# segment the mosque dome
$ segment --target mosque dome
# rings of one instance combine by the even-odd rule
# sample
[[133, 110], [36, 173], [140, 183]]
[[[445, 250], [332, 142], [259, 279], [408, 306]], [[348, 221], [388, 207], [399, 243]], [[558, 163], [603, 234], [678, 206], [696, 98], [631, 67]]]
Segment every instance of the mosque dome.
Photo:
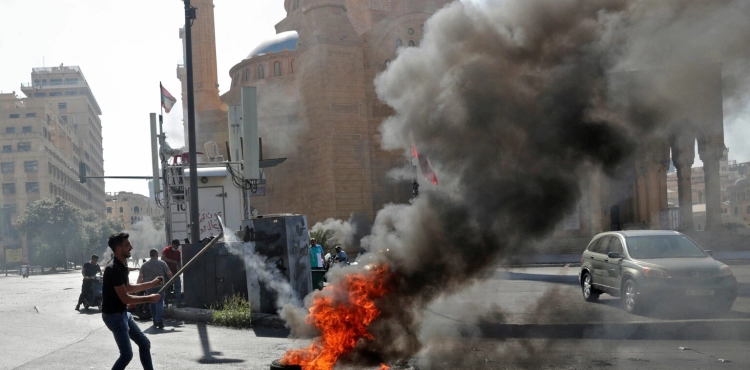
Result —
[[741, 178], [735, 181], [734, 185], [736, 188], [740, 188], [749, 187], [750, 185], [750, 178], [744, 177], [746, 178]]
[[287, 31], [275, 35], [272, 37], [259, 43], [249, 54], [246, 59], [250, 59], [256, 56], [279, 52], [286, 50], [291, 51], [295, 51], [299, 37], [298, 31]]

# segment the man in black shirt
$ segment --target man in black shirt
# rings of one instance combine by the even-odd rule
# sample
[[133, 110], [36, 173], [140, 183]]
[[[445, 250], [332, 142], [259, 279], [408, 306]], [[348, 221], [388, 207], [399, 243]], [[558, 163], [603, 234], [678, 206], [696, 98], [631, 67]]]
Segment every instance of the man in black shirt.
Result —
[[94, 276], [98, 273], [101, 273], [101, 269], [98, 263], [98, 255], [92, 255], [90, 262], [85, 262], [81, 271], [83, 276], [83, 281], [81, 291], [78, 302], [74, 310], [79, 310], [81, 305], [84, 301], [84, 297], [90, 293], [91, 288]]
[[113, 334], [121, 354], [111, 370], [121, 370], [126, 368], [133, 356], [131, 339], [138, 345], [141, 364], [145, 370], [153, 369], [150, 351], [150, 342], [142, 332], [126, 308], [128, 304], [157, 303], [161, 297], [158, 293], [142, 296], [136, 296], [130, 295], [156, 286], [163, 283], [163, 278], [159, 277], [149, 282], [138, 284], [130, 284], [128, 278], [129, 272], [127, 261], [131, 254], [132, 246], [129, 241], [129, 233], [119, 233], [109, 236], [108, 244], [115, 257], [105, 269], [103, 276], [103, 289], [102, 317], [107, 327]]

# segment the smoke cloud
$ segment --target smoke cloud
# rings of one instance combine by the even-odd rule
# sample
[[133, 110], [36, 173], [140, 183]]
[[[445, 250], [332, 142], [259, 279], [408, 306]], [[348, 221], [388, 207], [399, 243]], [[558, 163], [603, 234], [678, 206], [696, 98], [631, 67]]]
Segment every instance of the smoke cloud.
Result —
[[132, 260], [145, 259], [149, 259], [149, 251], [152, 249], [157, 249], [160, 255], [163, 248], [167, 245], [163, 228], [157, 229], [151, 217], [146, 216], [140, 221], [132, 225], [131, 228], [125, 231], [130, 235], [129, 239], [133, 247], [131, 254]]
[[426, 23], [426, 33], [420, 47], [402, 49], [397, 59], [375, 80], [378, 97], [394, 108], [395, 114], [381, 125], [383, 148], [408, 152], [413, 139], [420, 152], [428, 155], [442, 183], [436, 190], [424, 192], [410, 205], [388, 205], [378, 213], [370, 235], [365, 240], [370, 253], [361, 257], [360, 265], [329, 273], [329, 281], [335, 284], [345, 274], [355, 273], [368, 264], [387, 264], [393, 274], [391, 292], [377, 302], [381, 315], [368, 329], [375, 339], [360, 342], [352, 358], [365, 363], [393, 362], [417, 354], [435, 331], [424, 327], [423, 311], [437, 298], [466, 286], [501, 259], [517, 252], [550, 233], [581, 196], [581, 184], [595, 170], [613, 177], [631, 157], [637, 145], [662, 140], [685, 115], [686, 103], [705, 93], [703, 80], [710, 77], [711, 65], [747, 57], [750, 34], [750, 3], [738, 0], [696, 1], [604, 0], [555, 0], [519, 1], [503, 0], [477, 5], [457, 2], [443, 8]]
[[353, 216], [348, 221], [338, 220], [333, 218], [329, 218], [325, 221], [316, 223], [311, 229], [311, 231], [324, 231], [329, 230], [333, 232], [332, 239], [339, 243], [344, 250], [353, 250], [357, 243], [356, 237], [357, 233], [357, 228], [356, 224], [353, 220]]

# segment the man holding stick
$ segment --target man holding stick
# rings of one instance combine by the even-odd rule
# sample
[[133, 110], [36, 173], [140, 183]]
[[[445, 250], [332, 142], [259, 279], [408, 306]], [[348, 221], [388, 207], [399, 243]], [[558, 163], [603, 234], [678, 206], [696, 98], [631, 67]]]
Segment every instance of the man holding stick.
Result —
[[160, 302], [161, 294], [152, 294], [144, 296], [134, 296], [130, 294], [139, 292], [156, 286], [163, 283], [164, 279], [159, 277], [149, 282], [130, 285], [129, 280], [129, 270], [126, 264], [131, 254], [132, 246], [129, 241], [129, 233], [117, 233], [109, 237], [108, 244], [114, 253], [114, 258], [106, 267], [103, 276], [103, 291], [102, 316], [104, 323], [113, 334], [121, 355], [113, 366], [113, 370], [125, 369], [133, 357], [131, 339], [138, 345], [141, 364], [144, 369], [153, 369], [150, 351], [150, 342], [142, 332], [127, 309], [127, 304], [139, 304]]

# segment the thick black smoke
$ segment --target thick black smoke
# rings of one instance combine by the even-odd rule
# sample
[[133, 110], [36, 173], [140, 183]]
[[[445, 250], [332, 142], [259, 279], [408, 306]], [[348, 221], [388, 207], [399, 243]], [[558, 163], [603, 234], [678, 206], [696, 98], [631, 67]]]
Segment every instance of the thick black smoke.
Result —
[[408, 151], [413, 140], [420, 152], [428, 155], [442, 183], [436, 191], [423, 193], [412, 205], [390, 205], [379, 211], [371, 234], [362, 241], [371, 252], [360, 263], [387, 263], [394, 273], [393, 290], [377, 303], [383, 314], [369, 328], [375, 339], [362, 343], [354, 357], [388, 361], [407, 358], [422, 349], [418, 338], [423, 310], [435, 297], [458, 290], [499, 260], [547, 235], [581, 197], [581, 184], [595, 170], [614, 175], [638, 145], [664, 135], [679, 116], [681, 89], [700, 87], [683, 81], [703, 70], [706, 64], [745, 56], [750, 38], [748, 6], [746, 1], [554, 0], [505, 0], [483, 5], [454, 3], [441, 10], [426, 23], [426, 35], [419, 47], [405, 49], [376, 80], [378, 96], [397, 112], [381, 126], [385, 149]]

